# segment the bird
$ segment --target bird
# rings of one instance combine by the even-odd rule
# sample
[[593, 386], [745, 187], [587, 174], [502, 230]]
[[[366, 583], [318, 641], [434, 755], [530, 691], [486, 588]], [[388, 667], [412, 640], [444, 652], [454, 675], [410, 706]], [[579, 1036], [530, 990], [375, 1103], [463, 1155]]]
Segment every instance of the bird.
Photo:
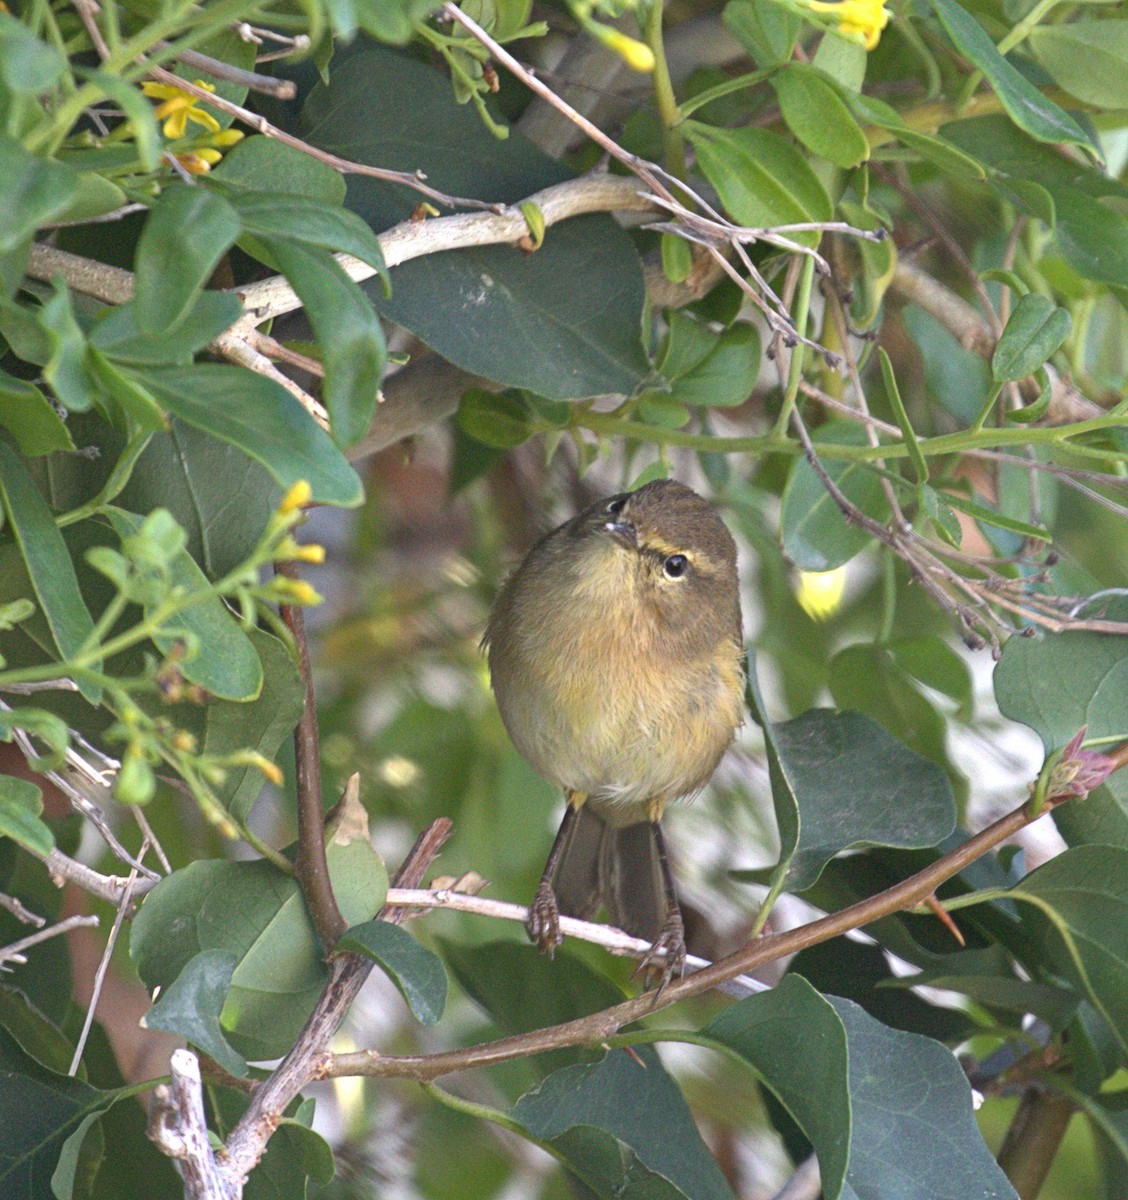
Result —
[[684, 970], [686, 937], [662, 821], [667, 804], [697, 794], [710, 779], [743, 720], [745, 676], [736, 544], [713, 504], [679, 481], [664, 479], [600, 500], [540, 539], [499, 589], [482, 639], [501, 720], [516, 748], [541, 776], [564, 791], [565, 813], [528, 912], [526, 928], [531, 940], [549, 957], [562, 940], [560, 914], [591, 920], [603, 909], [611, 923], [652, 945], [638, 967], [648, 987], [658, 981], [658, 993]]

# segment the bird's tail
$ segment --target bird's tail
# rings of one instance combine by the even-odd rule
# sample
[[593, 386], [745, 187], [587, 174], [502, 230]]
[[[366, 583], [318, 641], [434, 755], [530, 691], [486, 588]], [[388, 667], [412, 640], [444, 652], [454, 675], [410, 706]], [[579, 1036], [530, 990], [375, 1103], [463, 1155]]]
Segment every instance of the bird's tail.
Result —
[[568, 842], [563, 849], [552, 883], [560, 912], [585, 920], [593, 919], [602, 907], [610, 922], [631, 935], [653, 942], [663, 927], [666, 916], [665, 897], [654, 826], [649, 821], [618, 827], [610, 825], [585, 804], [577, 813]]

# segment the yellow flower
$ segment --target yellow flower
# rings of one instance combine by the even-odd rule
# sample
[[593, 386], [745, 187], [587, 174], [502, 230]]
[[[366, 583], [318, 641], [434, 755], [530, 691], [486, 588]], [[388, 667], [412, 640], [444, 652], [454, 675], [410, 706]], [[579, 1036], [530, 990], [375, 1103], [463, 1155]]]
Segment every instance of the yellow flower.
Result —
[[[142, 91], [148, 97], [165, 101], [155, 109], [155, 117], [163, 122], [163, 131], [166, 138], [175, 139], [184, 136], [188, 122], [199, 125], [213, 133], [220, 134], [220, 125], [214, 116], [197, 106], [199, 99], [177, 86], [149, 82], [142, 84]], [[214, 93], [215, 86], [196, 79], [195, 86]]]
[[836, 0], [832, 3], [821, 0], [805, 0], [806, 7], [813, 12], [836, 16], [839, 22], [837, 32], [844, 36], [860, 42], [870, 51], [877, 46], [882, 31], [888, 23], [891, 14], [883, 7], [883, 0]]
[[842, 566], [827, 572], [800, 572], [796, 588], [796, 596], [802, 608], [813, 620], [824, 621], [834, 614], [840, 606], [844, 593], [847, 575], [846, 568]]

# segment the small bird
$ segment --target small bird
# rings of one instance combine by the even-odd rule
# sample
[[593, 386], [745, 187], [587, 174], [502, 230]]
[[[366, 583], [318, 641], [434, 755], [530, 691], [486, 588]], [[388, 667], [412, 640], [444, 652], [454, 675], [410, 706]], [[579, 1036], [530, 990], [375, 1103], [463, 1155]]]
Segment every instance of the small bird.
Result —
[[549, 956], [561, 940], [559, 913], [590, 919], [603, 907], [612, 923], [653, 945], [640, 967], [648, 983], [659, 977], [659, 990], [685, 967], [684, 927], [660, 819], [668, 802], [695, 794], [707, 783], [742, 721], [744, 681], [736, 543], [711, 504], [679, 481], [661, 480], [600, 501], [540, 539], [505, 583], [496, 598], [483, 640], [501, 717], [516, 748], [543, 777], [564, 790], [567, 808], [529, 911], [528, 936]]

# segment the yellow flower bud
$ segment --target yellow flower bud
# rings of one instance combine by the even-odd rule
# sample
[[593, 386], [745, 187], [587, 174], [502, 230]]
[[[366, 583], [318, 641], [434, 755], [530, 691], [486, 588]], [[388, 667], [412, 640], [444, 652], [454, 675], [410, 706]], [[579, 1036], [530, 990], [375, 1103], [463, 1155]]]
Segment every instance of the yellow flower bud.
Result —
[[293, 556], [295, 560], [307, 563], [316, 564], [324, 563], [326, 555], [324, 545], [313, 543], [298, 546]]
[[262, 756], [256, 755], [254, 764], [268, 781], [276, 786], [281, 786], [284, 782], [284, 775], [282, 771], [276, 764]]
[[295, 580], [283, 578], [277, 581], [278, 588], [285, 594], [284, 599], [285, 603], [300, 605], [313, 605], [320, 604], [323, 599], [309, 583], [303, 580]]
[[305, 480], [299, 480], [288, 489], [281, 502], [278, 510], [279, 514], [285, 516], [306, 505], [311, 499], [312, 491], [309, 483]]

